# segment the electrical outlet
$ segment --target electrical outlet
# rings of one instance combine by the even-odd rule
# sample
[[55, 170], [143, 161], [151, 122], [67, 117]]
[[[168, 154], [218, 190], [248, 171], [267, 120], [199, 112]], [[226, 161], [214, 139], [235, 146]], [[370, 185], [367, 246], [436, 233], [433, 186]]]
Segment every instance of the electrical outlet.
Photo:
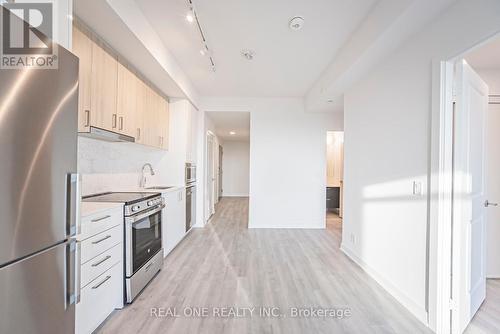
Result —
[[355, 235], [351, 233], [350, 236], [350, 240], [352, 244], [355, 244], [356, 242], [356, 237]]

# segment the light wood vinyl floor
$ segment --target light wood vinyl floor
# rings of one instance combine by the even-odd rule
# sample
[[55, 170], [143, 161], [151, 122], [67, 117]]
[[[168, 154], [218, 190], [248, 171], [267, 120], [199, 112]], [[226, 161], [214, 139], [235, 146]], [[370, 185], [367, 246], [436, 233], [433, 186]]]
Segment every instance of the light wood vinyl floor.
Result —
[[[124, 309], [113, 313], [97, 332], [104, 333], [214, 333], [287, 333], [431, 333], [428, 329], [423, 325], [339, 250], [341, 230], [341, 221], [329, 215], [326, 230], [278, 229], [247, 229], [248, 213], [248, 198], [222, 198], [211, 222], [204, 229], [194, 229], [166, 259], [163, 269], [135, 301]], [[213, 316], [187, 317], [182, 314], [190, 307], [207, 307], [211, 312], [218, 307], [257, 307], [254, 316], [226, 318]], [[348, 308], [353, 315], [342, 319], [315, 317], [290, 318], [290, 307]], [[257, 311], [260, 306], [279, 307], [280, 317], [259, 317]], [[175, 309], [179, 316], [156, 317], [151, 315], [151, 308], [160, 308], [166, 313]]]
[[468, 334], [481, 334], [500, 333], [500, 279], [489, 279], [487, 282], [487, 288], [486, 299], [483, 303], [464, 333]]

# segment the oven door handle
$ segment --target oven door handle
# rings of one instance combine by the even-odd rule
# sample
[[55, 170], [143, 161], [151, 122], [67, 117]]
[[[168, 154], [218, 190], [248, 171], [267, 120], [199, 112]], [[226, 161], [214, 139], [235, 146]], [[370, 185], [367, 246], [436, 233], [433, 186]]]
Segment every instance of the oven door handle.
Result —
[[152, 209], [145, 212], [140, 213], [136, 215], [128, 217], [126, 217], [125, 221], [127, 224], [134, 223], [140, 220], [150, 216], [161, 211], [165, 206], [165, 204], [160, 204]]

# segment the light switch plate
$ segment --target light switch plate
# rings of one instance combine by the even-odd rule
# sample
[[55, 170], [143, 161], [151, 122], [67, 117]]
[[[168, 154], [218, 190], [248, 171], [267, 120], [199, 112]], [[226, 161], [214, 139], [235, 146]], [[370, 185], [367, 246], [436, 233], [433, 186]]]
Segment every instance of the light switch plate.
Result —
[[413, 195], [420, 196], [422, 195], [422, 183], [417, 181], [414, 181], [413, 184]]

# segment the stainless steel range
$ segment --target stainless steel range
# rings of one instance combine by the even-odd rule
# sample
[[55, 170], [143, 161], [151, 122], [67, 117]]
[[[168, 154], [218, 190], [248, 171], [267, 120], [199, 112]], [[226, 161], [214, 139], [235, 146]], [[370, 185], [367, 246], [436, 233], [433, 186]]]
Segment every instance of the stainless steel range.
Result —
[[125, 301], [130, 304], [135, 298], [151, 280], [161, 268], [163, 263], [163, 254], [161, 234], [161, 211], [165, 206], [164, 201], [160, 193], [123, 192], [114, 193], [111, 192], [84, 197], [84, 201], [101, 202], [115, 202], [124, 203], [124, 222], [125, 226], [124, 231], [124, 252], [125, 292], [126, 290]]

